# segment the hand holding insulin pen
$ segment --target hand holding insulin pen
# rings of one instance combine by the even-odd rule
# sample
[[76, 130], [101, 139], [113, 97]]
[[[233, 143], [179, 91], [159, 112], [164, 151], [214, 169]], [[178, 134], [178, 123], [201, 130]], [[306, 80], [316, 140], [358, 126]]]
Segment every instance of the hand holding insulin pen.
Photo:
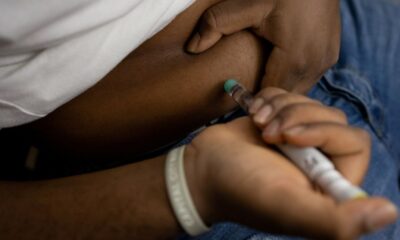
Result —
[[[339, 202], [358, 198], [364, 198], [368, 196], [363, 190], [358, 187], [353, 185], [347, 180], [335, 169], [333, 164], [325, 155], [315, 148], [311, 147], [301, 148], [289, 145], [278, 145], [277, 147], [298, 167], [314, 182], [337, 201]], [[225, 91], [238, 103], [243, 110], [247, 112], [253, 100], [253, 95], [240, 84], [234, 80], [226, 80], [224, 87]]]

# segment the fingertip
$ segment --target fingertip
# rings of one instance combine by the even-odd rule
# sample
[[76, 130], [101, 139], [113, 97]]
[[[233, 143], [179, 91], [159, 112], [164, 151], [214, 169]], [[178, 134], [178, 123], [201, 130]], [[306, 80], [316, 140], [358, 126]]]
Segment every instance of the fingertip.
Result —
[[261, 98], [256, 98], [251, 105], [249, 109], [249, 113], [252, 114], [256, 114], [262, 106], [264, 104], [264, 100]]
[[196, 54], [201, 53], [209, 49], [215, 45], [222, 37], [223, 36], [221, 33], [213, 31], [200, 31], [195, 34], [189, 42], [187, 46], [187, 51]]
[[278, 120], [273, 120], [262, 132], [262, 137], [264, 140], [266, 142], [270, 144], [279, 144], [283, 142], [284, 140], [282, 137], [282, 135], [280, 129], [280, 121]]
[[262, 107], [260, 105], [260, 107], [253, 117], [254, 122], [259, 125], [262, 126], [266, 124], [267, 124], [269, 118], [272, 112], [272, 108], [270, 105], [266, 105]]
[[193, 53], [199, 53], [198, 49], [199, 47], [199, 45], [201, 38], [199, 33], [197, 33], [192, 37], [187, 45], [187, 51]]
[[366, 221], [366, 228], [368, 232], [373, 232], [383, 228], [384, 227], [392, 223], [397, 219], [398, 215], [398, 211], [397, 207], [393, 204], [389, 202], [386, 202], [380, 206], [375, 209], [374, 209], [367, 214]]

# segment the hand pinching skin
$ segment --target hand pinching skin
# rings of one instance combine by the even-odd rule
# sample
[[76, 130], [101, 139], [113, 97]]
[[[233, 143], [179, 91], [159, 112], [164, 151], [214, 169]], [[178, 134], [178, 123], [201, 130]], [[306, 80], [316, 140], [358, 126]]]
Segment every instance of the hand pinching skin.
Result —
[[219, 2], [207, 10], [200, 21], [199, 28], [190, 40], [187, 47], [188, 51], [195, 53], [200, 53], [215, 45], [224, 35], [229, 35], [245, 29], [249, 29], [272, 44], [273, 48], [265, 66], [265, 74], [261, 87], [274, 86], [297, 92], [305, 92], [315, 84], [326, 70], [336, 63], [339, 55], [341, 26], [340, 22], [339, 0], [309, 0], [305, 1], [291, 0], [225, 0]]

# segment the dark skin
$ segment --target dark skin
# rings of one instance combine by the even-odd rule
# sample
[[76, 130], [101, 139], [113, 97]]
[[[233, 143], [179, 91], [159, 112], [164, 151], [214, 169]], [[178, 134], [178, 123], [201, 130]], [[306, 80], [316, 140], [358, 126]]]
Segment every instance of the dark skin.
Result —
[[[328, 197], [315, 190], [307, 179], [297, 168], [281, 155], [267, 147], [261, 138], [259, 131], [249, 118], [242, 118], [229, 123], [211, 127], [206, 130], [186, 147], [184, 158], [185, 174], [194, 203], [203, 220], [209, 225], [223, 221], [233, 221], [274, 233], [290, 234], [325, 240], [329, 239], [346, 240], [355, 239], [361, 235], [379, 229], [395, 220], [397, 215], [395, 206], [385, 199], [373, 197], [368, 199], [348, 201], [338, 205]], [[1, 239], [151, 239], [173, 239], [182, 232], [169, 204], [165, 186], [164, 174], [165, 156], [159, 157], [121, 167], [99, 172], [54, 180], [23, 182], [10, 182], [0, 181], [0, 235]], [[335, 155], [332, 159], [339, 169], [354, 169], [347, 172], [343, 171], [346, 177], [355, 183], [359, 183], [368, 160], [369, 150], [368, 136], [365, 132], [345, 125], [340, 114], [331, 113], [335, 117], [328, 121], [318, 114], [314, 114], [312, 118], [304, 119], [299, 112], [292, 112], [292, 116], [284, 120], [293, 127], [276, 133], [287, 142], [302, 146], [315, 146]], [[305, 104], [301, 104], [301, 110], [325, 113], [331, 111], [320, 104], [318, 108]], [[278, 116], [292, 106], [293, 95], [286, 95], [285, 108], [275, 113]], [[280, 143], [280, 140], [267, 139], [267, 143]], [[266, 93], [265, 99], [272, 97], [271, 93]], [[332, 138], [333, 134], [340, 138]], [[346, 139], [345, 143], [340, 139]]]
[[181, 231], [170, 208], [165, 189], [165, 184], [163, 176], [165, 155], [139, 163], [128, 165], [110, 170], [72, 177], [53, 180], [20, 182], [0, 181], [0, 238], [5, 240], [20, 239], [36, 239], [40, 240], [61, 239], [170, 239], [174, 237]]
[[[267, 147], [265, 143], [280, 143], [284, 141], [303, 146], [315, 146], [335, 155], [333, 161], [346, 177], [356, 184], [360, 183], [367, 166], [370, 146], [366, 132], [347, 126], [341, 114], [319, 105], [312, 105], [303, 97], [279, 90], [264, 94], [262, 99], [274, 106], [279, 95], [281, 110], [275, 109], [275, 117], [257, 126], [248, 118], [243, 118], [228, 124], [209, 128], [187, 146], [185, 153], [185, 170], [190, 191], [199, 212], [205, 222], [211, 224], [223, 221], [235, 221], [264, 230], [280, 233], [293, 234], [323, 239], [353, 239], [365, 233], [376, 230], [396, 219], [396, 208], [385, 199], [375, 198], [336, 204], [331, 199], [316, 192], [302, 173], [281, 155]], [[205, 122], [231, 109], [234, 104], [220, 90], [225, 79], [231, 77], [240, 78], [249, 89], [255, 89], [263, 64], [263, 48], [256, 37], [246, 32], [233, 35], [223, 40], [205, 54], [193, 56], [184, 52], [184, 44], [201, 13], [215, 1], [198, 1], [193, 6], [180, 16], [163, 31], [144, 44], [96, 86], [42, 120], [19, 129], [34, 132], [35, 139], [40, 145], [72, 156], [82, 154], [94, 159], [99, 156], [110, 161], [154, 148], [180, 137]], [[0, 182], [0, 210], [0, 239], [172, 239], [182, 232], [174, 217], [167, 198], [163, 173], [165, 161], [165, 155], [144, 161], [105, 171], [54, 180], [31, 182]], [[269, 122], [279, 119], [284, 127], [273, 134], [260, 137], [260, 130], [267, 129]], [[341, 148], [343, 142], [331, 137], [333, 133], [347, 140], [348, 149]], [[303, 112], [322, 112], [305, 119]], [[297, 105], [297, 111], [291, 111], [293, 103]], [[165, 92], [170, 93], [172, 97], [165, 99]], [[299, 199], [294, 206], [292, 199]], [[78, 158], [66, 158], [76, 162]], [[317, 216], [326, 216], [320, 220]]]
[[262, 86], [277, 86], [291, 91], [303, 93], [319, 80], [323, 73], [335, 63], [339, 57], [340, 35], [341, 31], [340, 20], [340, 0], [308, 0], [304, 1], [292, 0], [223, 0], [210, 8], [203, 14], [198, 31], [191, 39], [188, 45], [188, 50], [194, 53], [201, 53], [213, 46], [222, 36], [232, 34], [245, 29], [250, 29], [254, 33], [273, 44], [272, 52], [266, 63]]
[[[348, 126], [342, 113], [302, 96], [289, 93], [281, 89], [270, 89], [261, 93], [265, 105], [251, 107], [254, 119], [267, 104], [273, 106], [274, 112], [263, 125], [257, 125], [248, 117], [238, 119], [227, 124], [222, 124], [206, 129], [187, 146], [184, 155], [184, 166], [186, 178], [193, 201], [203, 220], [210, 225], [224, 221], [234, 221], [268, 232], [309, 237], [315, 239], [331, 239], [346, 240], [355, 239], [361, 235], [379, 229], [395, 220], [397, 216], [396, 207], [387, 200], [375, 197], [359, 200], [351, 200], [338, 204], [314, 189], [307, 178], [285, 157], [268, 147], [265, 143], [280, 144], [284, 142], [304, 147], [318, 147], [331, 156], [332, 161], [345, 177], [355, 184], [360, 184], [367, 167], [370, 149], [368, 135], [365, 131]], [[2, 239], [174, 239], [182, 230], [175, 219], [167, 198], [164, 176], [165, 155], [110, 170], [53, 180], [24, 182], [0, 182], [0, 214], [0, 235]], [[268, 125], [275, 121], [280, 121], [282, 126], [273, 133], [268, 131]]]
[[198, 2], [182, 14], [161, 32], [146, 42], [131, 54], [95, 86], [43, 119], [33, 123], [30, 127], [40, 145], [58, 152], [68, 152], [69, 156], [91, 158], [125, 157], [151, 150], [183, 137], [191, 131], [201, 126], [209, 121], [226, 113], [234, 107], [233, 102], [223, 93], [223, 84], [226, 79], [234, 77], [238, 79], [250, 89], [254, 89], [262, 75], [262, 69], [264, 46], [258, 38], [247, 32], [242, 32], [227, 38], [208, 52], [197, 56], [185, 52], [184, 46], [202, 13], [216, 1], [204, 0]]
[[[191, 131], [232, 109], [233, 103], [223, 94], [222, 87], [224, 80], [234, 77], [250, 89], [255, 90], [259, 86], [278, 86], [298, 92], [304, 92], [316, 82], [324, 71], [337, 61], [340, 34], [339, 1], [333, 0], [299, 2], [291, 0], [280, 1], [262, 0], [243, 1], [231, 0], [204, 0], [197, 3], [180, 16], [166, 28], [132, 53], [98, 84], [45, 118], [32, 125], [35, 138], [40, 145], [59, 154], [68, 152], [71, 157], [95, 158], [116, 156], [122, 158], [149, 151], [183, 137]], [[248, 33], [242, 31], [247, 28], [273, 44], [271, 45]], [[209, 50], [197, 56], [186, 53], [185, 49], [197, 53]], [[214, 45], [223, 34], [232, 36], [221, 39], [221, 44]]]

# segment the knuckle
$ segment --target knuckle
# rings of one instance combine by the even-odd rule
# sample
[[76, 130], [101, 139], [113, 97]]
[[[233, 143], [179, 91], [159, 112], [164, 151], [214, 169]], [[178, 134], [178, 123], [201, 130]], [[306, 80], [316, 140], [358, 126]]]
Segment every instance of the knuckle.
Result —
[[330, 68], [337, 63], [340, 53], [340, 48], [338, 44], [330, 43], [323, 49], [318, 49], [316, 50], [314, 45], [304, 47], [302, 51], [297, 51], [297, 54], [294, 54], [295, 58], [293, 58], [291, 63], [292, 73], [294, 76], [300, 79], [315, 78], [319, 78], [323, 74]]
[[308, 72], [312, 64], [309, 62], [307, 58], [303, 57], [298, 57], [294, 59], [293, 58], [291, 65], [292, 70], [292, 74], [296, 77], [301, 79], [306, 77], [308, 74]]

